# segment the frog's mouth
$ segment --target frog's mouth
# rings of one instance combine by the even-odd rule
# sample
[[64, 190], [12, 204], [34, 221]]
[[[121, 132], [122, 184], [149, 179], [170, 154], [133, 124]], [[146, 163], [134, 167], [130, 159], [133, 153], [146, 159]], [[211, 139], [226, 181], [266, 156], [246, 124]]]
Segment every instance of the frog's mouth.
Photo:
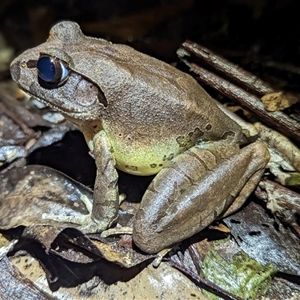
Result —
[[89, 121], [98, 120], [99, 118], [99, 112], [95, 109], [80, 110], [76, 111], [74, 108], [70, 110], [66, 110], [65, 107], [60, 107], [56, 105], [55, 105], [51, 102], [44, 99], [36, 96], [32, 94], [25, 90], [25, 91], [30, 97], [29, 99], [37, 104], [37, 108], [38, 107], [42, 108], [37, 103], [43, 104], [48, 107], [60, 113], [65, 117], [68, 118], [66, 119], [72, 118], [72, 122], [75, 123], [73, 120], [80, 120]]

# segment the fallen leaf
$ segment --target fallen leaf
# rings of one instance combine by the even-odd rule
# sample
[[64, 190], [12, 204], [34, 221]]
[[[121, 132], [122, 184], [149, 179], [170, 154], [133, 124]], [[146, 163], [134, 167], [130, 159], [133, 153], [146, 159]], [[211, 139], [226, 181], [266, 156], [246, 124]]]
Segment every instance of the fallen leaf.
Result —
[[262, 97], [261, 99], [267, 111], [278, 111], [283, 110], [289, 107], [298, 102], [298, 99], [294, 95], [280, 91], [281, 92], [276, 92], [267, 94]]

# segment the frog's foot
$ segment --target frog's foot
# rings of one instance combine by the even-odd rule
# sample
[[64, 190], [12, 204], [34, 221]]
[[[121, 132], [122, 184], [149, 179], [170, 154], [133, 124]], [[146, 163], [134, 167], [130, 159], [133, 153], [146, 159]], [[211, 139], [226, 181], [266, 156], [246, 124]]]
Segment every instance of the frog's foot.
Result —
[[134, 230], [130, 227], [120, 227], [118, 228], [111, 228], [106, 230], [101, 233], [101, 237], [103, 238], [107, 238], [108, 236], [115, 235], [120, 235], [125, 234], [132, 235], [133, 231]]
[[[93, 204], [87, 196], [82, 196], [80, 200], [83, 202], [89, 214], [79, 215], [79, 214], [71, 216], [61, 215], [54, 215], [46, 213], [42, 213], [42, 219], [47, 220], [53, 222], [74, 224], [80, 227], [78, 229], [85, 233], [97, 233], [102, 232], [107, 229], [111, 225], [104, 221], [95, 220], [92, 215]], [[125, 194], [119, 194], [119, 203], [125, 200], [126, 196]], [[111, 233], [107, 235], [118, 234], [125, 234], [126, 229], [124, 232], [116, 233]]]
[[[105, 238], [112, 235], [116, 235], [127, 234], [132, 235], [133, 233], [133, 228], [129, 227], [121, 227], [117, 228], [111, 228], [106, 230], [101, 233], [101, 237], [104, 238]], [[174, 247], [170, 247], [162, 250], [158, 252], [155, 258], [152, 263], [153, 267], [157, 268], [161, 263], [163, 259], [173, 248]]]
[[[109, 224], [106, 223], [108, 222], [97, 222], [92, 216], [92, 211], [93, 205], [92, 203], [87, 196], [83, 196], [82, 195], [81, 200], [84, 204], [88, 212], [88, 214], [80, 215], [80, 214], [65, 216], [67, 215], [56, 215], [45, 213], [42, 214], [42, 219], [50, 222], [67, 223], [74, 224], [80, 227], [78, 229], [85, 233], [98, 233], [108, 228]], [[120, 195], [120, 198], [122, 199], [125, 197]]]
[[[89, 213], [88, 215], [83, 216], [81, 225], [80, 230], [85, 233], [100, 233], [101, 231], [101, 237], [103, 232], [110, 232], [117, 231], [114, 233], [109, 234], [106, 236], [110, 235], [115, 234], [132, 234], [132, 230], [131, 228], [131, 233], [129, 232], [127, 226], [126, 229], [128, 230], [121, 231], [119, 233], [116, 232], [119, 230], [123, 228], [117, 229], [106, 229], [109, 228], [117, 219], [117, 215], [116, 218], [111, 222], [106, 221], [108, 220], [103, 220], [101, 221], [94, 218], [92, 214], [92, 208], [93, 208], [92, 204], [87, 197], [82, 197], [82, 199], [81, 199], [84, 203]], [[119, 197], [119, 204], [120, 204], [126, 199], [126, 195], [124, 194], [120, 194]]]
[[67, 215], [55, 215], [47, 213], [43, 213], [42, 215], [42, 219], [48, 221], [52, 221], [62, 223], [69, 223], [76, 224], [81, 226], [88, 223], [91, 219], [92, 205], [91, 201], [85, 196], [81, 196], [81, 200], [84, 204], [89, 214], [85, 215], [77, 215], [79, 214], [66, 216]]
[[152, 263], [152, 266], [155, 268], [157, 268], [161, 263], [163, 259], [173, 248], [172, 246], [171, 248], [167, 248], [162, 250], [158, 252], [155, 258]]
[[101, 232], [109, 226], [103, 222], [99, 222], [99, 223], [94, 221], [91, 214], [72, 216], [61, 216], [44, 213], [43, 215], [42, 213], [42, 219], [47, 221], [56, 222], [63, 224], [67, 223], [77, 225], [76, 227], [81, 231], [84, 233], [97, 233]]

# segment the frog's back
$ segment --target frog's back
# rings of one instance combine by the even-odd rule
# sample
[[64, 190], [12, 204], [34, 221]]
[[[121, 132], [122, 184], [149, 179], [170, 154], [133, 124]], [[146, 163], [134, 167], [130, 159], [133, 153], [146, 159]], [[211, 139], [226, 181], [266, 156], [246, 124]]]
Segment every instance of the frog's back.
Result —
[[[112, 102], [114, 102], [104, 113], [102, 117], [104, 128], [111, 140], [116, 156], [118, 168], [133, 174], [144, 175], [156, 174], [169, 160], [199, 142], [211, 140], [219, 140], [224, 138], [239, 139], [239, 131], [238, 126], [221, 112], [211, 98], [192, 77], [164, 63], [137, 52], [134, 56], [136, 64], [124, 65], [127, 75], [123, 86], [114, 94]], [[141, 60], [144, 64], [138, 64]]]
[[240, 138], [240, 130], [238, 125], [222, 113], [211, 98], [191, 76], [163, 62], [137, 51], [126, 45], [110, 44], [103, 44], [97, 48], [100, 54], [99, 60], [92, 63], [101, 65], [101, 77], [97, 71], [97, 81], [108, 101], [108, 105], [101, 117], [104, 128], [113, 146], [118, 168], [129, 173], [141, 175], [155, 174], [171, 159], [197, 143], [202, 141], [227, 139], [236, 140]]
[[[213, 101], [192, 77], [163, 62], [144, 54], [124, 45], [113, 44], [105, 40], [87, 37], [82, 34], [78, 25], [72, 22], [61, 22], [52, 27], [49, 38], [47, 42], [25, 52], [12, 63], [11, 69], [15, 79], [23, 89], [38, 97], [46, 103], [62, 112], [82, 128], [88, 142], [91, 142], [93, 134], [102, 128], [106, 133], [113, 147], [118, 167], [126, 172], [143, 175], [154, 174], [158, 172], [166, 162], [195, 144], [202, 141], [222, 139], [227, 136], [233, 140], [238, 138], [239, 132], [235, 123], [229, 119], [218, 109]], [[42, 54], [63, 62], [70, 72], [68, 79], [54, 88], [48, 89], [39, 84], [38, 79], [37, 69], [31, 67], [33, 61], [38, 61]], [[95, 128], [94, 121], [98, 124]]]

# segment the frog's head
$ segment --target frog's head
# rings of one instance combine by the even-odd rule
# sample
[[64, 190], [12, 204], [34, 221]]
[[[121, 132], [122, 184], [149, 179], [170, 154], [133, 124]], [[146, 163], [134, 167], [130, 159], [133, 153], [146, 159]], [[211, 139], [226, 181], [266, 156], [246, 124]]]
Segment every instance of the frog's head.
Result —
[[[68, 116], [78, 120], [90, 120], [99, 119], [101, 112], [108, 104], [107, 100], [101, 88], [91, 79], [76, 71], [76, 67], [72, 57], [72, 46], [75, 40], [77, 46], [81, 39], [84, 44], [86, 38], [82, 33], [78, 25], [72, 22], [62, 22], [57, 24], [51, 29], [49, 38], [45, 43], [26, 51], [16, 58], [11, 64], [11, 74], [13, 79], [17, 82], [21, 89], [50, 106]], [[63, 50], [66, 46], [67, 51]]]

